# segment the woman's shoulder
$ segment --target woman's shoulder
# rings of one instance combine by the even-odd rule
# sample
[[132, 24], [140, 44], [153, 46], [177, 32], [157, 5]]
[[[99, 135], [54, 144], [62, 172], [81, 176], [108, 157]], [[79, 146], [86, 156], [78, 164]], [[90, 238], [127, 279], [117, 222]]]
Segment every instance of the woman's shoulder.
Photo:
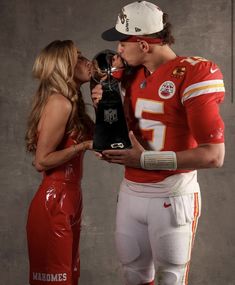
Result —
[[72, 104], [70, 100], [60, 93], [54, 93], [49, 96], [46, 106], [47, 109], [51, 109], [56, 110], [59, 112], [63, 111], [64, 112], [71, 112], [72, 108]]
[[48, 103], [62, 105], [68, 106], [72, 107], [72, 104], [70, 100], [60, 93], [53, 93], [49, 96], [48, 101]]

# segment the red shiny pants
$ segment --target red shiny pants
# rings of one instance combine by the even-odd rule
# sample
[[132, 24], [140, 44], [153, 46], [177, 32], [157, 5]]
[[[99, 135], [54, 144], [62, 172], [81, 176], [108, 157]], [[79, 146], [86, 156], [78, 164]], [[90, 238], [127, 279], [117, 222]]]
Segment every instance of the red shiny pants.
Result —
[[77, 184], [69, 182], [54, 180], [48, 177], [44, 179], [30, 205], [27, 224], [27, 234], [30, 269], [30, 285], [37, 285], [46, 284], [55, 285], [77, 285], [80, 272], [79, 245], [81, 223], [82, 201], [81, 189]]

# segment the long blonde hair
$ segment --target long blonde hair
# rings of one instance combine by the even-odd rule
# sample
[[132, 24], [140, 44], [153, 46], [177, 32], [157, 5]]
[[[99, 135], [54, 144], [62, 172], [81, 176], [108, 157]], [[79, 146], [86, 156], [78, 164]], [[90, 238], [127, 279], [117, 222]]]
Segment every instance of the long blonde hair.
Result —
[[80, 90], [77, 90], [77, 86], [74, 80], [74, 71], [77, 61], [78, 51], [74, 44], [71, 40], [60, 41], [59, 39], [49, 44], [40, 52], [35, 61], [33, 68], [33, 76], [39, 80], [39, 85], [33, 100], [32, 108], [28, 120], [28, 126], [25, 138], [26, 142], [26, 149], [31, 152], [35, 152], [37, 142], [38, 124], [43, 110], [48, 100], [49, 96], [53, 93], [59, 93], [69, 99], [72, 105], [72, 111], [66, 127], [66, 133], [70, 133], [77, 130], [79, 134], [86, 132], [86, 128], [87, 120], [91, 119], [85, 114], [85, 105]]

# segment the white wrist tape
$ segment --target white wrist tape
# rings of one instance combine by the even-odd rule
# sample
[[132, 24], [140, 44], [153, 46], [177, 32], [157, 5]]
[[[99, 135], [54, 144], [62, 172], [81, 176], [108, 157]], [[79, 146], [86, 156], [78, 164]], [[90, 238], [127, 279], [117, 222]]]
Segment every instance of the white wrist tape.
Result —
[[177, 168], [177, 162], [176, 153], [172, 151], [143, 151], [141, 155], [140, 162], [141, 166], [143, 169], [152, 170], [176, 170]]

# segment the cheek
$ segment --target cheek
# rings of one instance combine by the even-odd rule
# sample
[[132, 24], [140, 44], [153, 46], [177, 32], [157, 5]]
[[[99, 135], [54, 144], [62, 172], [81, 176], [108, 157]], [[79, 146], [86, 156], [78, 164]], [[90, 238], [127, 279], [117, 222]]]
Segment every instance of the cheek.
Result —
[[84, 66], [80, 66], [80, 67], [76, 69], [75, 74], [75, 78], [82, 82], [85, 81], [89, 81], [90, 79], [90, 73], [86, 67]]
[[139, 62], [139, 54], [134, 50], [126, 50], [124, 55], [124, 59], [126, 59], [129, 64], [137, 65]]

